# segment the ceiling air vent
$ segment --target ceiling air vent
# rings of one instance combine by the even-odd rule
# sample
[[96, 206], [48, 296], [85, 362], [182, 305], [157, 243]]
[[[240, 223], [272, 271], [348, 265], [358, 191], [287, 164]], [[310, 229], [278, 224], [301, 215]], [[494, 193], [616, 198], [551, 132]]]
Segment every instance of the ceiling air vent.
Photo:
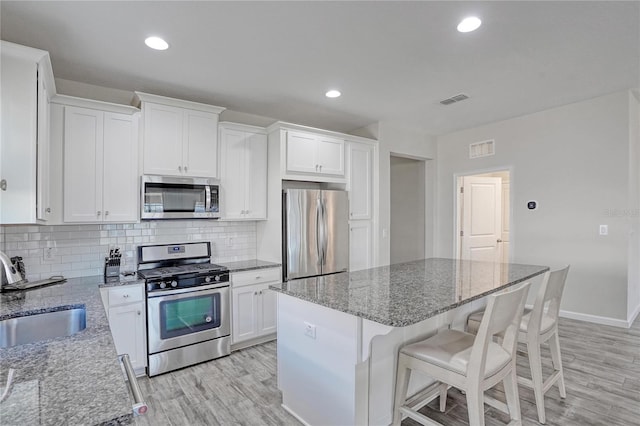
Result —
[[443, 100], [439, 102], [444, 105], [448, 105], [464, 100], [470, 98], [466, 95], [461, 93], [462, 94], [459, 94]]
[[495, 154], [495, 140], [488, 140], [486, 141], [477, 142], [469, 145], [469, 158], [474, 159], [472, 158], [477, 158], [482, 157], [491, 156]]

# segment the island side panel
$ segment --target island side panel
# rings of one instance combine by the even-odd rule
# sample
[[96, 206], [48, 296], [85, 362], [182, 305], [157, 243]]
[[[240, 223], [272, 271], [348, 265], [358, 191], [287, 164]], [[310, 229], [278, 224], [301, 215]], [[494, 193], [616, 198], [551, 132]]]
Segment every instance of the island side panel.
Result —
[[[361, 333], [361, 320], [354, 316], [280, 293], [278, 293], [278, 329], [277, 352], [278, 384], [283, 396], [283, 407], [308, 425], [350, 425], [356, 423], [356, 383]], [[307, 335], [307, 323], [315, 328], [315, 338]]]

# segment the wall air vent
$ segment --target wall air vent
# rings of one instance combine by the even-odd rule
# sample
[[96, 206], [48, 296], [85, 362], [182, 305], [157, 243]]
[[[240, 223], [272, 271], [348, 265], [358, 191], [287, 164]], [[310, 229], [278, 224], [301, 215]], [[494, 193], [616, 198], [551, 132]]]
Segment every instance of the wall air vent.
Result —
[[495, 154], [495, 140], [488, 140], [486, 141], [477, 142], [469, 145], [469, 157], [470, 159], [482, 157], [491, 156]]
[[461, 93], [462, 94], [459, 94], [443, 100], [439, 102], [444, 105], [448, 105], [464, 100], [470, 98], [466, 95]]

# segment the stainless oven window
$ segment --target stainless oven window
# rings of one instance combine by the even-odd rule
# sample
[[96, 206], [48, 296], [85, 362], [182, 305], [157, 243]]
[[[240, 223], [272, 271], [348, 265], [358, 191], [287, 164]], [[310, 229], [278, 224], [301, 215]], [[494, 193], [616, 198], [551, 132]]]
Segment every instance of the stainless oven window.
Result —
[[188, 297], [175, 300], [168, 300], [160, 302], [160, 329], [161, 339], [167, 339], [206, 330], [218, 328], [221, 324], [221, 293], [211, 294]]

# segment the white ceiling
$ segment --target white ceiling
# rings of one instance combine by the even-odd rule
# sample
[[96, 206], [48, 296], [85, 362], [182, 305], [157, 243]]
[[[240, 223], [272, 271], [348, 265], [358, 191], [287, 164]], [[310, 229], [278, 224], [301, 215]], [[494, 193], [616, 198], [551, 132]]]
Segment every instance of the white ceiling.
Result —
[[[192, 2], [188, 1], [158, 2], [141, 1], [110, 2], [4, 1], [0, 1], [0, 34], [2, 39], [49, 51], [57, 78], [131, 91], [136, 90], [214, 104], [235, 110], [296, 123], [347, 132], [385, 119], [431, 134], [440, 134], [639, 86], [640, 62], [640, 2], [501, 1], [447, 2], [356, 1], [346, 2]], [[462, 34], [454, 30], [460, 18], [474, 13], [483, 20], [483, 26], [474, 33]], [[164, 53], [150, 50], [142, 42], [149, 35], [162, 35], [172, 47]], [[470, 100], [442, 107], [438, 101], [459, 93], [470, 95]], [[326, 99], [323, 92], [337, 87], [344, 95], [337, 99]]]

